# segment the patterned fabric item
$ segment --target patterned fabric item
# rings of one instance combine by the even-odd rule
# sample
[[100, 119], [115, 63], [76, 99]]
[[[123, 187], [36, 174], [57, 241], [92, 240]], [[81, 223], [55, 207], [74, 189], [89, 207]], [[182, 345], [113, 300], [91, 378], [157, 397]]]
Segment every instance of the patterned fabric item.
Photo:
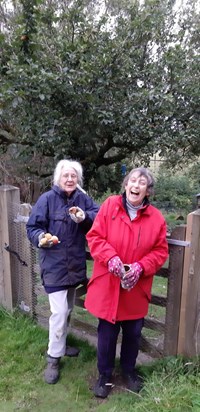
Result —
[[135, 262], [132, 264], [130, 264], [130, 268], [123, 278], [123, 288], [128, 289], [130, 289], [134, 287], [137, 283], [143, 271], [143, 269], [139, 262]]
[[109, 260], [108, 263], [108, 268], [109, 272], [115, 275], [120, 277], [120, 278], [124, 276], [125, 270], [123, 264], [119, 256], [115, 256]]

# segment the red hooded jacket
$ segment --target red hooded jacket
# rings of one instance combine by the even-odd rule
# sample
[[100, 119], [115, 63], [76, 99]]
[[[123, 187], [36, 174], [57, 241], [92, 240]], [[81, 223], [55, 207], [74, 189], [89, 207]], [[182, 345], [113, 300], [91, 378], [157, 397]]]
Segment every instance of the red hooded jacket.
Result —
[[[168, 256], [168, 246], [166, 238], [166, 223], [163, 216], [159, 210], [147, 202], [137, 213], [137, 216], [132, 222], [125, 208], [125, 199], [124, 195], [115, 195], [109, 197], [102, 205], [95, 219], [92, 227], [86, 236], [91, 254], [94, 260], [93, 274], [88, 284], [88, 289], [85, 301], [85, 307], [90, 313], [99, 318], [104, 319], [112, 323], [117, 321], [137, 319], [145, 317], [148, 311], [148, 307], [151, 297], [151, 291], [153, 279], [153, 275], [162, 267]], [[129, 291], [124, 289], [120, 285], [120, 278], [108, 272], [108, 261], [117, 254], [125, 265], [135, 262], [139, 262], [143, 268], [143, 273], [135, 287]]]

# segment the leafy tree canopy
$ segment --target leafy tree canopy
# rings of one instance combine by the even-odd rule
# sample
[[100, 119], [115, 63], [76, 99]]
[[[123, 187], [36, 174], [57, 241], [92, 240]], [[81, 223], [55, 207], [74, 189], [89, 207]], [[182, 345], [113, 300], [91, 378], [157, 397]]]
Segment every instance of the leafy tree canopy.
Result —
[[0, 11], [2, 24], [0, 33], [1, 51], [0, 133], [1, 151], [5, 154], [10, 146], [17, 156], [26, 175], [42, 178], [51, 175], [56, 162], [62, 158], [75, 158], [83, 164], [85, 171], [85, 186], [103, 192], [108, 187], [119, 188], [119, 172], [120, 164], [125, 162], [130, 166], [133, 161], [147, 165], [152, 154], [158, 152], [167, 159], [171, 166], [200, 155], [199, 97], [200, 93], [199, 78], [199, 13], [196, 1], [185, 1], [185, 9], [177, 10], [174, 0], [116, 1], [100, 2], [73, 0], [13, 0], [10, 11], [3, 0], [0, 4]]

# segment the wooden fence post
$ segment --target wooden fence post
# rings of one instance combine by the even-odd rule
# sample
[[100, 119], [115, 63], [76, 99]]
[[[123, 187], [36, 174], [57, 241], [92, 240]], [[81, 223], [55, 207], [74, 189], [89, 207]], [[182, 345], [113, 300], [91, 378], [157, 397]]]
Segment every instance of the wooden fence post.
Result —
[[[183, 263], [185, 247], [178, 244], [176, 245], [174, 244], [170, 245], [170, 238], [169, 241], [169, 257], [168, 280], [168, 287], [167, 300], [166, 313], [165, 326], [164, 347], [163, 352], [164, 356], [173, 355], [177, 355], [178, 337], [179, 329], [180, 311], [182, 284]], [[186, 225], [176, 226], [171, 235], [171, 239], [179, 241], [185, 241]]]
[[185, 249], [182, 291], [181, 306], [178, 348], [178, 353], [188, 356], [200, 355], [200, 209], [188, 214], [187, 223], [186, 240], [191, 242], [190, 247]]
[[20, 195], [19, 188], [13, 186], [7, 185], [2, 185], [0, 188], [0, 263], [1, 261], [0, 270], [0, 304], [9, 310], [13, 310], [13, 304], [12, 281], [12, 264], [10, 254], [6, 251], [5, 246], [10, 244], [10, 239], [11, 235], [9, 223], [13, 221], [13, 216], [16, 205], [19, 205], [20, 201]]

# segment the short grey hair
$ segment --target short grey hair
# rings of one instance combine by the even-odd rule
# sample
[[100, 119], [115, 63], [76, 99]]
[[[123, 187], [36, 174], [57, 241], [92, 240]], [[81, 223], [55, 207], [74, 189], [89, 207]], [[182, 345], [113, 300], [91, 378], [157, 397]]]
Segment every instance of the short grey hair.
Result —
[[76, 174], [77, 174], [78, 182], [78, 183], [81, 187], [83, 183], [83, 170], [82, 165], [78, 162], [74, 160], [62, 159], [64, 160], [60, 160], [56, 166], [55, 170], [54, 171], [54, 176], [53, 181], [54, 185], [55, 185], [59, 186], [61, 175], [63, 169], [72, 168], [74, 169]]
[[144, 176], [147, 180], [147, 184], [148, 194], [151, 195], [154, 193], [154, 186], [155, 182], [153, 177], [149, 169], [143, 167], [139, 167], [131, 170], [125, 177], [122, 183], [122, 190], [124, 191], [128, 181], [131, 177], [134, 172], [139, 172], [139, 176]]

